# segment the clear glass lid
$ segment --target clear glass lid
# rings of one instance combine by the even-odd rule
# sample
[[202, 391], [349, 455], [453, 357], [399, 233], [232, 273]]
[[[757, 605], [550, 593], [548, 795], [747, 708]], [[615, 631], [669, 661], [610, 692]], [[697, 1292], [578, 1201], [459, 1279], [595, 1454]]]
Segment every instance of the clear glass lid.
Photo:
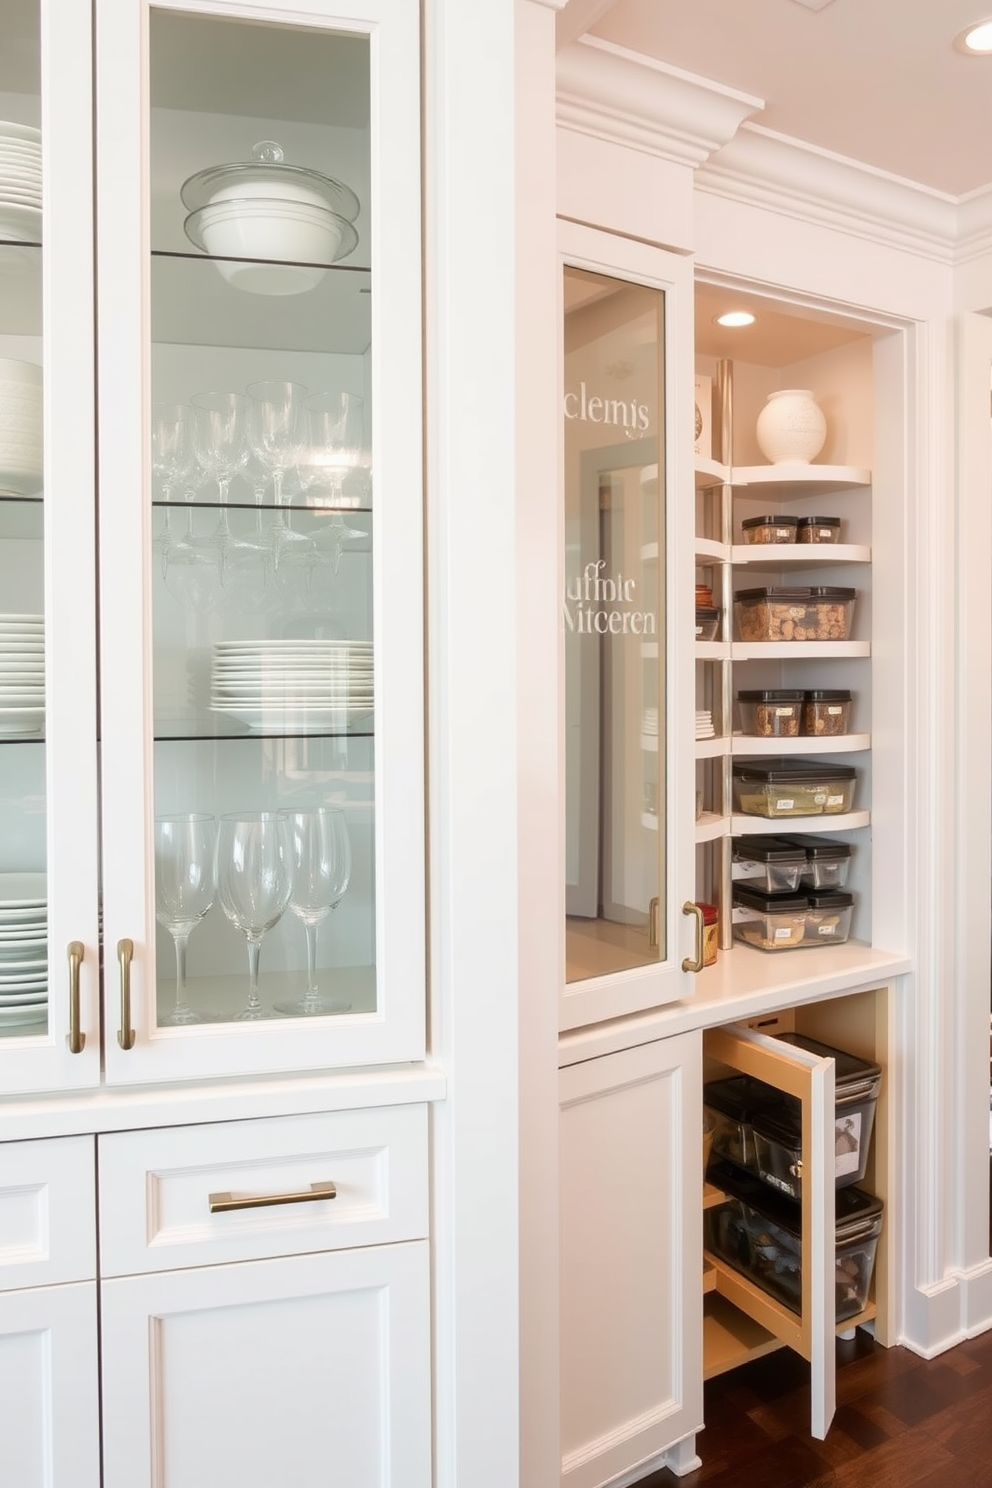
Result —
[[257, 197], [301, 201], [328, 208], [338, 216], [350, 222], [354, 221], [360, 210], [360, 200], [348, 186], [314, 169], [285, 163], [283, 148], [274, 141], [264, 140], [253, 146], [253, 160], [209, 167], [190, 176], [181, 187], [181, 199], [191, 212], [226, 199]]

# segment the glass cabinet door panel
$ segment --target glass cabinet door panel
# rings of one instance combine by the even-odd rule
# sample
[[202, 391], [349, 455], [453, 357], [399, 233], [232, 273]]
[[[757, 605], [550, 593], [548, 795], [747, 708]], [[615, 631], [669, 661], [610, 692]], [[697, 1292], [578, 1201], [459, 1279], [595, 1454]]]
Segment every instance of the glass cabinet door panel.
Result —
[[[40, 0], [12, 0], [0, 10], [0, 1081], [6, 1091], [88, 1085], [99, 1079], [97, 874], [93, 590], [93, 487], [90, 144], [70, 115], [78, 104], [89, 117], [90, 40], [88, 15], [70, 14], [62, 0], [48, 8], [44, 27]], [[68, 215], [81, 241], [77, 261], [58, 234]], [[74, 1033], [69, 1040], [69, 945], [75, 966]], [[73, 758], [70, 740], [77, 725], [86, 735]], [[65, 648], [70, 633], [78, 643], [74, 659]]]
[[[286, 25], [185, 7], [147, 7], [131, 38], [148, 72], [147, 205], [131, 229], [146, 265], [142, 315], [147, 344], [126, 353], [141, 382], [140, 403], [122, 383], [119, 366], [107, 372], [146, 431], [118, 472], [134, 471], [145, 499], [140, 527], [126, 514], [142, 565], [144, 775], [140, 806], [146, 870], [141, 938], [132, 933], [136, 1060], [131, 1067], [151, 1064], [163, 1076], [364, 1061], [423, 1052], [423, 967], [388, 978], [381, 908], [393, 877], [423, 876], [417, 848], [421, 806], [413, 807], [414, 838], [386, 853], [382, 804], [392, 771], [383, 742], [390, 716], [388, 677], [404, 655], [418, 678], [421, 599], [413, 567], [397, 572], [392, 556], [405, 531], [419, 549], [419, 494], [393, 480], [392, 434], [402, 368], [416, 425], [403, 415], [398, 447], [419, 464], [419, 173], [416, 138], [416, 51], [402, 53], [410, 8], [387, 2], [334, 27], [313, 3], [293, 7]], [[403, 323], [396, 332], [375, 311], [405, 284]], [[419, 740], [399, 768], [411, 787]], [[414, 882], [410, 904], [422, 914], [423, 892]], [[111, 148], [104, 164], [104, 191], [114, 170]], [[401, 247], [411, 260], [396, 272]]]
[[664, 295], [655, 289], [566, 265], [564, 279], [565, 638], [566, 776], [566, 974], [573, 981], [657, 963], [666, 958], [665, 895], [665, 559], [663, 407]]

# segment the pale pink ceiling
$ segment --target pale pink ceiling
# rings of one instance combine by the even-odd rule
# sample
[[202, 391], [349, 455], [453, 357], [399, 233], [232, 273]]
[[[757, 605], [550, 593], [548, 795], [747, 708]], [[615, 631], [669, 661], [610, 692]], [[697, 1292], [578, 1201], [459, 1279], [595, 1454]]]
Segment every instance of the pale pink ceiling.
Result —
[[586, 8], [592, 34], [764, 99], [766, 107], [756, 118], [762, 125], [956, 197], [992, 185], [992, 58], [964, 58], [951, 47], [954, 35], [968, 23], [992, 15], [992, 0], [829, 0], [822, 10], [812, 11], [797, 0], [572, 0], [561, 18]]

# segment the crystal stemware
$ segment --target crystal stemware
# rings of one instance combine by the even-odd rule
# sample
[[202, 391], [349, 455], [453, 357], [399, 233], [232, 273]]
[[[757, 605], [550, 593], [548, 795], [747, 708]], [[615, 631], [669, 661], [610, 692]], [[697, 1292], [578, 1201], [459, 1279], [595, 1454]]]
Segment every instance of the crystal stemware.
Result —
[[293, 531], [283, 515], [283, 483], [286, 472], [298, 464], [306, 447], [309, 431], [306, 405], [307, 389], [302, 385], [288, 381], [266, 380], [250, 384], [246, 390], [248, 397], [248, 439], [250, 450], [262, 467], [271, 475], [277, 517], [273, 528], [274, 562], [278, 565], [283, 549], [289, 544], [308, 540]]
[[216, 892], [215, 865], [215, 821], [213, 815], [197, 813], [157, 816], [155, 823], [155, 877], [156, 919], [169, 931], [174, 944], [176, 963], [176, 989], [173, 1009], [159, 1018], [160, 1025], [177, 1026], [203, 1021], [203, 1015], [188, 1005], [186, 999], [186, 953], [190, 935], [212, 906]]
[[194, 466], [191, 423], [192, 415], [188, 405], [159, 403], [153, 403], [151, 407], [150, 428], [150, 446], [152, 475], [156, 478], [165, 509], [164, 526], [153, 543], [163, 556], [163, 577], [167, 570], [169, 552], [175, 542], [171, 527], [171, 504], [173, 493], [177, 486], [186, 492], [188, 480]]
[[319, 990], [316, 969], [317, 931], [341, 901], [349, 885], [351, 873], [351, 847], [344, 811], [339, 807], [322, 807], [308, 810], [287, 809], [282, 812], [290, 827], [293, 876], [293, 887], [288, 906], [304, 926], [307, 950], [307, 989], [302, 997], [294, 1001], [275, 1004], [279, 1012], [299, 1015], [317, 1015], [347, 1011], [351, 1003], [324, 997]]
[[279, 813], [263, 811], [254, 813], [231, 813], [220, 817], [217, 846], [217, 870], [218, 900], [228, 918], [246, 936], [249, 967], [249, 999], [246, 1007], [234, 1016], [236, 1021], [256, 1020], [276, 1016], [261, 1007], [258, 990], [260, 946], [265, 933], [277, 923], [287, 907], [292, 890], [292, 851], [289, 824]]
[[[353, 472], [364, 470], [367, 464], [363, 419], [363, 399], [354, 393], [331, 392], [311, 395], [307, 400], [310, 439], [305, 458], [298, 468], [299, 479], [305, 490], [316, 490], [322, 503], [337, 506], [345, 501], [344, 482]], [[330, 561], [334, 572], [338, 572], [344, 543], [366, 535], [347, 525], [339, 511], [335, 512], [313, 532], [312, 540], [318, 553]]]
[[220, 517], [212, 539], [218, 550], [220, 572], [223, 579], [225, 558], [231, 541], [227, 507], [230, 483], [246, 463], [248, 457], [247, 432], [247, 400], [243, 394], [232, 392], [208, 392], [195, 395], [191, 400], [193, 415], [193, 446], [196, 459], [206, 476], [216, 480]]

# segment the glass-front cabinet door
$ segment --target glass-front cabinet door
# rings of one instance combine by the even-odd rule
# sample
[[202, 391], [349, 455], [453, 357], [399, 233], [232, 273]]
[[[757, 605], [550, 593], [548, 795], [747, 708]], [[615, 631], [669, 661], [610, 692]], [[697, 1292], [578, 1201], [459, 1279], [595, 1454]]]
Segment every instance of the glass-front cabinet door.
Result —
[[100, 1065], [95, 684], [93, 344], [90, 48], [90, 9], [67, 0], [11, 0], [0, 8], [0, 1088], [5, 1092], [86, 1086], [98, 1082]]
[[321, 0], [265, 7], [98, 0], [99, 407], [106, 1063], [111, 1082], [414, 1060], [424, 1049], [424, 928], [418, 14], [405, 0], [362, 0], [338, 23]]
[[690, 995], [693, 977], [682, 966], [686, 947], [681, 906], [693, 876], [688, 840], [685, 748], [690, 713], [684, 701], [688, 674], [687, 565], [679, 561], [684, 525], [680, 440], [674, 435], [684, 402], [685, 278], [678, 263], [667, 279], [668, 256], [563, 223], [562, 303], [563, 632], [565, 829], [565, 982], [562, 1027], [572, 1027]]

